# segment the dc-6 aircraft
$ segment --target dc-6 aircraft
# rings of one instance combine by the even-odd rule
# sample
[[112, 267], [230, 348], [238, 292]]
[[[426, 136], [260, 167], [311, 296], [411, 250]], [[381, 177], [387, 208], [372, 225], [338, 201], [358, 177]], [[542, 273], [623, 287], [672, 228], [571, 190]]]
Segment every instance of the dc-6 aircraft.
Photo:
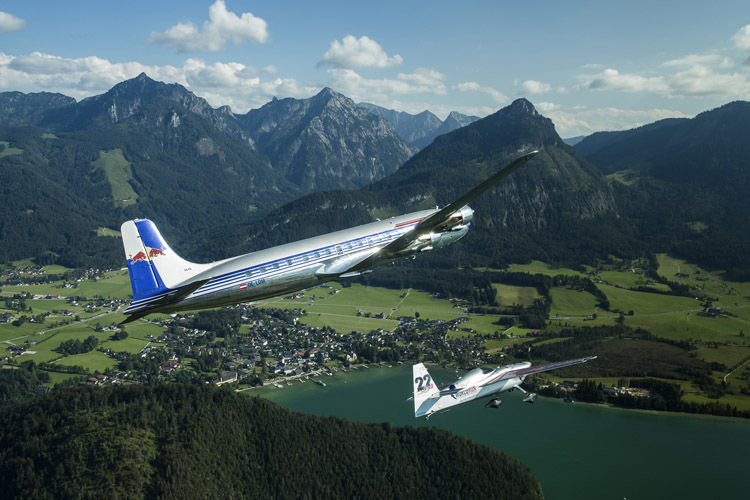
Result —
[[416, 418], [424, 416], [427, 420], [435, 413], [463, 403], [486, 397], [496, 396], [485, 405], [490, 408], [498, 408], [502, 403], [498, 397], [501, 392], [517, 389], [527, 395], [522, 402], [533, 403], [538, 395], [534, 393], [528, 393], [520, 386], [528, 375], [562, 368], [594, 360], [597, 356], [591, 356], [532, 367], [530, 362], [523, 362], [495, 368], [476, 368], [468, 372], [452, 383], [438, 387], [423, 364], [419, 363], [413, 366], [413, 397], [415, 414]]
[[535, 156], [539, 151], [533, 151], [522, 156], [458, 199], [441, 209], [425, 210], [391, 218], [207, 264], [187, 262], [171, 250], [152, 221], [145, 219], [128, 220], [120, 226], [134, 299], [124, 313], [130, 316], [122, 322], [130, 322], [152, 313], [172, 313], [183, 310], [200, 309], [263, 299], [299, 290], [332, 280], [356, 276], [370, 272], [373, 267], [451, 244], [464, 236], [469, 229], [474, 212], [467, 204]]

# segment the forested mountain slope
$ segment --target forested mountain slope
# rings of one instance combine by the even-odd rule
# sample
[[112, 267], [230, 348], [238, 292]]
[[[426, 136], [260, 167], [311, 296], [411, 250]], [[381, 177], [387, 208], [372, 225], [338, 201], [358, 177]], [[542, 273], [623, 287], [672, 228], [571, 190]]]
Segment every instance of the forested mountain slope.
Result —
[[534, 499], [543, 497], [540, 486], [525, 467], [500, 452], [433, 428], [396, 428], [388, 424], [359, 424], [336, 418], [323, 418], [293, 412], [260, 398], [252, 398], [217, 388], [171, 384], [158, 386], [133, 386], [63, 389], [30, 400], [0, 405], [0, 482], [4, 498], [420, 498], [481, 498]]

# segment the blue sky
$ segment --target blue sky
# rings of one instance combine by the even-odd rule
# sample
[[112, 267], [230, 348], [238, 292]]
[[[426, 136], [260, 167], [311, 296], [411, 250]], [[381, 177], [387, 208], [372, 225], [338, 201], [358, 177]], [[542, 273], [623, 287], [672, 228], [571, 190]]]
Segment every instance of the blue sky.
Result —
[[59, 92], [80, 99], [108, 91], [115, 84], [144, 72], [159, 81], [180, 83], [215, 106], [228, 105], [238, 114], [259, 107], [274, 97], [308, 98], [327, 86], [355, 99], [414, 114], [428, 109], [443, 119], [451, 110], [484, 117], [520, 97], [528, 98], [542, 114], [551, 118], [562, 137], [629, 128], [669, 117], [689, 117], [734, 100], [750, 100], [750, 1], [614, 1], [548, 2], [380, 0], [376, 2], [328, 1], [157, 0], [120, 2], [4, 0], [0, 7], [0, 91]]

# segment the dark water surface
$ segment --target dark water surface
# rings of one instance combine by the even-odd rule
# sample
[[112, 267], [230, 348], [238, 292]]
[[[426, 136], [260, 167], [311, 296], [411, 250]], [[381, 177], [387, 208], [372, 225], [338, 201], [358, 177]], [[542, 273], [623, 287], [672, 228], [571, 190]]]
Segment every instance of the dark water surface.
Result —
[[[502, 394], [503, 406], [497, 410], [484, 408], [487, 399], [461, 405], [446, 413], [435, 415], [427, 422], [413, 418], [413, 404], [404, 402], [411, 392], [411, 365], [395, 365], [391, 368], [364, 368], [344, 374], [320, 377], [327, 386], [296, 382], [281, 389], [272, 387], [245, 392], [250, 395], [258, 394], [293, 410], [317, 415], [342, 417], [354, 421], [376, 423], [388, 421], [395, 425], [432, 426], [446, 429], [506, 453], [524, 463], [540, 482], [547, 499], [715, 499], [750, 498], [750, 422], [720, 418], [636, 412], [578, 403], [569, 404], [554, 399], [539, 397], [534, 405], [521, 403], [522, 395], [517, 392]], [[454, 378], [452, 372], [431, 369], [431, 373], [441, 384]]]

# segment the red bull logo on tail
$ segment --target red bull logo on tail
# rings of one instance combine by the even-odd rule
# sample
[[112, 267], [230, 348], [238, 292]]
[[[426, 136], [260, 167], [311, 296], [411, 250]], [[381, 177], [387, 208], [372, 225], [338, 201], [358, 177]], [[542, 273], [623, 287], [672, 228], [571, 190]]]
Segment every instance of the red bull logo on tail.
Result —
[[150, 259], [163, 255], [165, 255], [164, 248], [165, 247], [163, 247], [159, 249], [157, 248], [149, 248], [148, 251], [148, 255]]
[[130, 264], [134, 264], [136, 262], [141, 261], [145, 261], [147, 260], [147, 256], [145, 252], [141, 251], [130, 257]]

